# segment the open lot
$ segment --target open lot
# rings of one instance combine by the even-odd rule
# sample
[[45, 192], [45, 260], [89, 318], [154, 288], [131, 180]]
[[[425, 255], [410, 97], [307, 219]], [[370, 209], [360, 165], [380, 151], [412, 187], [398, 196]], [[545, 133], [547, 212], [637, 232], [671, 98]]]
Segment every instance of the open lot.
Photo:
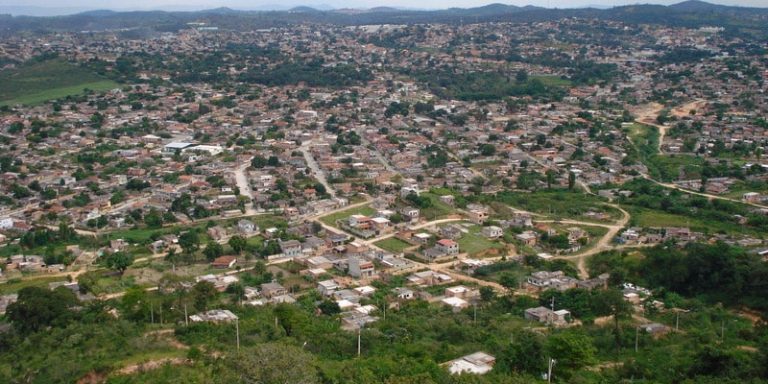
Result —
[[30, 105], [39, 104], [46, 101], [84, 93], [85, 89], [93, 91], [103, 91], [120, 87], [116, 82], [101, 77], [87, 69], [71, 64], [62, 59], [54, 59], [38, 62], [32, 62], [23, 64], [16, 68], [0, 71], [0, 105], [6, 105], [25, 104]]

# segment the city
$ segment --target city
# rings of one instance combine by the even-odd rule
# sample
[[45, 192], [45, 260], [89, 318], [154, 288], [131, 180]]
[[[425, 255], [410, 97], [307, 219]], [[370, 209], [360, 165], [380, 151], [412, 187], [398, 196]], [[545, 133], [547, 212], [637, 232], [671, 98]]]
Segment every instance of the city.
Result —
[[657, 23], [555, 14], [526, 22], [456, 16], [458, 20], [417, 21], [366, 23], [377, 17], [364, 12], [360, 24], [335, 21], [330, 14], [354, 18], [355, 10], [275, 12], [274, 26], [257, 28], [264, 13], [190, 13], [154, 28], [114, 26], [96, 31], [85, 25], [40, 28], [33, 17], [29, 29], [2, 33], [0, 40], [0, 307], [0, 381], [12, 383], [198, 383], [239, 382], [288, 383], [587, 383], [620, 382], [761, 383], [768, 379], [768, 331], [768, 163], [763, 156], [768, 140], [768, 10], [755, 7], [753, 18], [713, 25], [705, 12], [739, 12], [730, 7], [696, 10], [708, 3], [691, 2], [669, 7], [687, 18], [702, 17], [701, 24], [664, 21]]

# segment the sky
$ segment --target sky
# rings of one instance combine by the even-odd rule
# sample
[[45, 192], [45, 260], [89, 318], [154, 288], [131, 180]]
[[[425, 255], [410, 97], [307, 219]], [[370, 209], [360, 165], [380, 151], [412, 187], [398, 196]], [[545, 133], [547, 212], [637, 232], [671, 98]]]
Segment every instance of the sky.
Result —
[[[299, 5], [313, 6], [323, 8], [367, 8], [379, 6], [386, 6], [416, 9], [440, 9], [452, 7], [472, 7], [485, 5], [496, 2], [521, 6], [532, 5], [554, 8], [569, 8], [589, 6], [607, 7], [640, 3], [673, 4], [683, 0], [511, 0], [506, 1], [486, 0], [420, 0], [415, 2], [411, 0], [133, 0], [129, 2], [113, 0], [0, 0], [0, 13], [17, 13], [16, 11], [25, 9], [32, 10], [36, 8], [41, 12], [64, 14], [91, 9], [132, 10], [194, 10], [227, 7], [246, 10], [261, 9], [283, 9]], [[768, 0], [710, 0], [710, 2], [728, 5], [759, 7], [768, 7]]]

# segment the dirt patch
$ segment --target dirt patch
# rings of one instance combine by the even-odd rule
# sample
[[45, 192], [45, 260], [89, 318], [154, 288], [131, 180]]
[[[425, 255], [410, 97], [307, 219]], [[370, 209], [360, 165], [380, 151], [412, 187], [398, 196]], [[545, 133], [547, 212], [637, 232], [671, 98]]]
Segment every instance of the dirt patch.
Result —
[[167, 364], [170, 365], [179, 365], [187, 363], [189, 361], [187, 359], [178, 357], [172, 358], [162, 358], [128, 366], [124, 367], [114, 373], [120, 375], [129, 375], [156, 369], [161, 367]]
[[97, 384], [105, 382], [107, 378], [105, 374], [101, 373], [94, 372], [90, 372], [83, 377], [77, 381], [77, 384]]

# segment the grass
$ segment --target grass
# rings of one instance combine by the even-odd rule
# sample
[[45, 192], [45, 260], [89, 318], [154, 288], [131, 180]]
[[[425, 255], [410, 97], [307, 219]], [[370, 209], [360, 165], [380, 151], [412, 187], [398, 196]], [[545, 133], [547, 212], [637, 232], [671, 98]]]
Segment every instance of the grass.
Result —
[[373, 243], [378, 247], [393, 253], [401, 253], [407, 248], [412, 247], [412, 245], [406, 242], [396, 238], [392, 237], [387, 239], [386, 239]]
[[449, 205], [444, 203], [440, 200], [438, 195], [431, 193], [422, 193], [420, 196], [429, 198], [432, 202], [432, 206], [421, 210], [421, 216], [428, 220], [432, 220], [455, 213], [455, 209]]
[[482, 227], [475, 225], [468, 227], [469, 231], [467, 233], [463, 233], [462, 237], [458, 240], [459, 246], [459, 251], [463, 253], [467, 253], [471, 256], [481, 253], [489, 249], [503, 249], [504, 245], [499, 242], [491, 240], [480, 234]]
[[658, 155], [652, 156], [649, 160], [649, 173], [655, 178], [665, 181], [672, 181], [678, 179], [681, 169], [685, 179], [699, 179], [701, 176], [701, 167], [705, 162], [703, 158], [690, 155], [679, 154], [673, 155]]
[[500, 202], [515, 208], [546, 215], [556, 218], [569, 218], [586, 219], [582, 216], [589, 211], [604, 212], [608, 214], [612, 220], [620, 218], [622, 214], [617, 210], [606, 205], [601, 198], [579, 192], [564, 190], [557, 190], [553, 191], [537, 191], [533, 193], [528, 193], [505, 191], [493, 196], [484, 196], [481, 202], [489, 204], [496, 202]]
[[728, 222], [718, 222], [710, 220], [703, 220], [695, 217], [679, 215], [648, 209], [632, 207], [630, 212], [632, 217], [631, 224], [643, 227], [689, 227], [694, 231], [708, 233], [752, 234], [759, 235], [756, 231], [752, 230], [747, 227]]
[[17, 68], [0, 72], [0, 105], [9, 105], [20, 104], [33, 105], [42, 103], [46, 101], [84, 93], [86, 89], [94, 91], [103, 91], [119, 87], [117, 83], [101, 77], [90, 71], [72, 64], [63, 59], [53, 59], [39, 62], [29, 62], [21, 65]]
[[[123, 230], [112, 231], [105, 234], [110, 239], [124, 239], [129, 242], [143, 244], [147, 243], [154, 238], [168, 234], [174, 234], [192, 228], [205, 228], [207, 221], [201, 220], [191, 225], [177, 225], [154, 229], [146, 228], [135, 228]], [[226, 219], [218, 220], [216, 224], [227, 225], [235, 225], [238, 220], [247, 219], [253, 222], [263, 229], [271, 227], [280, 227], [285, 225], [285, 220], [281, 217], [270, 215], [258, 215], [260, 216], [243, 217], [235, 219]]]
[[330, 226], [337, 227], [336, 222], [338, 220], [343, 219], [355, 214], [359, 214], [369, 216], [375, 214], [376, 210], [366, 205], [334, 213], [320, 218], [320, 221]]
[[23, 288], [32, 287], [39, 287], [48, 288], [48, 284], [52, 282], [66, 281], [66, 276], [41, 276], [39, 277], [26, 277], [22, 279], [11, 279], [4, 284], [0, 284], [0, 294], [8, 294], [17, 292]]
[[572, 82], [566, 79], [562, 79], [560, 76], [550, 75], [532, 75], [528, 77], [531, 80], [538, 80], [542, 82], [545, 86], [560, 87], [568, 87], [572, 86]]

